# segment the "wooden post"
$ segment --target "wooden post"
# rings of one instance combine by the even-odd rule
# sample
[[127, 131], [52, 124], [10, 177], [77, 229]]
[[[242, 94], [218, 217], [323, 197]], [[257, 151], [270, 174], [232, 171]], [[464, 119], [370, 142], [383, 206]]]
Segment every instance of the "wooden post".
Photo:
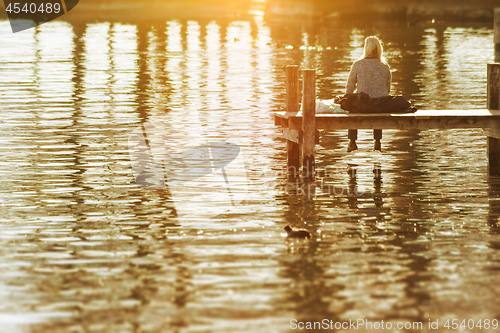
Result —
[[487, 66], [487, 108], [491, 110], [500, 110], [500, 63], [488, 63]]
[[496, 62], [500, 62], [500, 8], [495, 8], [494, 11], [494, 38], [495, 56], [495, 60]]
[[299, 144], [289, 140], [287, 140], [287, 165], [288, 175], [293, 178], [294, 178], [298, 177], [300, 169], [300, 148]]
[[286, 111], [296, 113], [299, 111], [299, 86], [298, 69], [298, 65], [291, 65], [286, 67]]
[[315, 89], [315, 70], [303, 70], [303, 77], [304, 86], [303, 93], [303, 113], [302, 120], [303, 142], [303, 175], [304, 179], [314, 179], [315, 165], [315, 147], [316, 137], [315, 100], [316, 96]]
[[[298, 98], [299, 94], [298, 87], [299, 87], [298, 72], [298, 66], [295, 65], [291, 66], [286, 66], [286, 109], [287, 113], [297, 113], [299, 109], [299, 102]], [[288, 175], [294, 178], [299, 175], [300, 163], [300, 148], [299, 144], [289, 140], [287, 140], [287, 167]]]
[[[500, 110], [500, 63], [489, 63], [487, 66], [487, 108], [491, 110]], [[494, 137], [488, 136], [487, 139], [487, 148], [489, 167], [489, 175], [500, 175], [500, 139]]]

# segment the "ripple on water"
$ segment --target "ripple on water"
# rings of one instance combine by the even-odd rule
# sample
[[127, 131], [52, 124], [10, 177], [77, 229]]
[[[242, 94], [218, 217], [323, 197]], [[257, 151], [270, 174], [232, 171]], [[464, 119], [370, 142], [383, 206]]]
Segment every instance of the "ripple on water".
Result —
[[[494, 318], [498, 312], [497, 292], [498, 268], [498, 183], [487, 176], [484, 138], [481, 130], [384, 131], [383, 152], [373, 153], [372, 131], [359, 131], [358, 151], [346, 155], [346, 130], [323, 134], [317, 149], [318, 180], [310, 184], [285, 179], [285, 143], [272, 123], [271, 111], [283, 108], [283, 66], [292, 63], [318, 69], [317, 95], [326, 98], [342, 93], [351, 63], [357, 57], [365, 35], [379, 34], [383, 37], [394, 80], [393, 91], [405, 95], [421, 108], [484, 108], [486, 96], [486, 63], [493, 58], [492, 30], [482, 27], [449, 27], [421, 24], [401, 27], [395, 22], [378, 23], [372, 28], [353, 29], [334, 20], [315, 27], [284, 26], [268, 21], [233, 21], [176, 20], [151, 24], [105, 22], [84, 24], [53, 21], [21, 34], [0, 33], [0, 108], [2, 124], [0, 135], [0, 323], [11, 332], [33, 330], [42, 332], [213, 331], [223, 332], [288, 331], [292, 317], [304, 320], [343, 319], [444, 321], [451, 316]], [[226, 168], [231, 195], [220, 170], [183, 185], [180, 195], [170, 181], [170, 189], [145, 189], [136, 184], [129, 154], [129, 134], [139, 126], [149, 124], [167, 126], [147, 140], [170, 138], [160, 143], [177, 153], [211, 142], [229, 141], [239, 146], [241, 159]], [[308, 242], [287, 242], [282, 234], [286, 224], [307, 229], [315, 236]], [[11, 31], [7, 21], [0, 21], [0, 32]]]

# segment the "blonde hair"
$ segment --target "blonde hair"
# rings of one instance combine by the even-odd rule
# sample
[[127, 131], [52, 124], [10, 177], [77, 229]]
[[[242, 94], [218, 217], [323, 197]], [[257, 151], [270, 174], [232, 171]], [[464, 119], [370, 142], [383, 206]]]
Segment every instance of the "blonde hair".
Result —
[[383, 61], [383, 48], [381, 43], [379, 39], [375, 36], [370, 36], [365, 39], [364, 50], [363, 58], [377, 58], [382, 61]]

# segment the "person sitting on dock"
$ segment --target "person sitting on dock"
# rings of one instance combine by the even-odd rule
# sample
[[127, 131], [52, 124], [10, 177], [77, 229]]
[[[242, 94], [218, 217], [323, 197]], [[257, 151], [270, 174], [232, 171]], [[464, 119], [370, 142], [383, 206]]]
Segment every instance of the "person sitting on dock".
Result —
[[[392, 78], [389, 66], [383, 56], [383, 48], [379, 39], [374, 36], [370, 36], [365, 39], [364, 48], [364, 53], [362, 58], [353, 63], [346, 86], [346, 94], [354, 94], [355, 89], [357, 93], [365, 93], [371, 98], [376, 98], [389, 96], [391, 80]], [[358, 132], [355, 128], [348, 131], [348, 136], [350, 140], [347, 151], [349, 152], [357, 149], [356, 141]], [[382, 129], [373, 129], [375, 142], [374, 149], [381, 150]]]

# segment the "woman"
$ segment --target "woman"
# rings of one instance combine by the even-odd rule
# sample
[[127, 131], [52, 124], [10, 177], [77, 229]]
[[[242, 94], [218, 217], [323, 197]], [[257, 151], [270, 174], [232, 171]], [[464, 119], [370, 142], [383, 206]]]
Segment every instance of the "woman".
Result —
[[[346, 90], [346, 94], [352, 94], [356, 91], [358, 93], [365, 93], [371, 98], [376, 98], [388, 96], [390, 91], [391, 75], [390, 69], [383, 57], [383, 48], [379, 39], [373, 35], [365, 39], [364, 50], [363, 57], [355, 62], [352, 66], [347, 83]], [[350, 140], [348, 148], [348, 151], [356, 150], [357, 146], [356, 142], [357, 136], [357, 130], [349, 130], [348, 136]], [[381, 145], [380, 141], [382, 137], [382, 129], [374, 129], [374, 137], [375, 141], [374, 150], [381, 150]]]

